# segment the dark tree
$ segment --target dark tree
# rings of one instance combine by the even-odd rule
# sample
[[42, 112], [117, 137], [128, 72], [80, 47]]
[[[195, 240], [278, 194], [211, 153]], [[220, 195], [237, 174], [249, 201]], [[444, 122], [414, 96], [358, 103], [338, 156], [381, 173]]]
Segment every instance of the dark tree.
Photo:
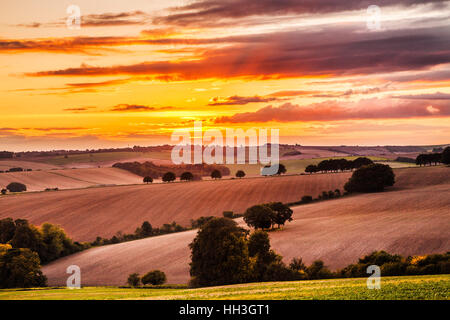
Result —
[[7, 218], [0, 220], [0, 243], [4, 244], [11, 240], [15, 234], [16, 226], [12, 218]]
[[181, 174], [180, 179], [182, 181], [192, 181], [194, 178], [193, 174], [190, 172], [185, 172]]
[[41, 234], [37, 228], [30, 224], [25, 220], [16, 220], [15, 222], [16, 226], [15, 233], [13, 237], [10, 242], [13, 248], [27, 248], [33, 251], [38, 253], [42, 258], [42, 254], [44, 246]]
[[0, 288], [18, 288], [41, 287], [46, 286], [47, 278], [42, 273], [38, 254], [26, 248], [12, 248], [3, 253], [0, 253]]
[[221, 179], [222, 177], [222, 175], [220, 171], [218, 170], [213, 170], [211, 174], [211, 178], [214, 179]]
[[282, 164], [280, 163], [278, 168], [277, 175], [285, 174], [287, 171], [286, 167]]
[[450, 163], [450, 147], [446, 147], [443, 151], [442, 153], [441, 162], [447, 165], [449, 165]]
[[246, 231], [238, 226], [236, 222], [230, 219], [224, 218], [214, 218], [201, 227], [192, 243], [189, 246], [191, 250], [191, 254], [190, 273], [192, 277], [191, 282], [191, 286], [201, 286], [230, 284], [246, 282], [249, 276], [249, 262], [248, 249], [246, 241]]
[[141, 280], [144, 285], [150, 284], [153, 285], [161, 285], [165, 283], [167, 279], [165, 273], [159, 270], [149, 271], [146, 275], [143, 276]]
[[306, 195], [301, 198], [301, 202], [304, 204], [311, 203], [313, 201], [313, 197], [308, 195]]
[[224, 211], [223, 213], [223, 217], [231, 219], [235, 216], [234, 215], [233, 211]]
[[256, 205], [247, 209], [244, 215], [244, 220], [248, 225], [257, 229], [261, 228], [262, 229], [267, 229], [271, 227], [273, 223], [276, 214], [271, 208], [266, 205]]
[[128, 285], [132, 287], [138, 287], [141, 281], [141, 280], [138, 273], [133, 273], [131, 274], [130, 274], [127, 280]]
[[270, 241], [267, 232], [266, 232], [259, 230], [255, 230], [250, 236], [248, 242], [248, 252], [250, 257], [254, 257], [259, 254], [266, 254], [270, 249]]
[[144, 221], [141, 226], [141, 227], [136, 229], [135, 233], [138, 237], [143, 238], [151, 236], [153, 234], [153, 230], [152, 226], [148, 221]]
[[246, 175], [244, 171], [240, 170], [239, 169], [236, 173], [236, 177], [238, 178], [242, 178], [246, 176], [244, 175]]
[[154, 182], [153, 181], [153, 178], [149, 176], [147, 176], [143, 178], [143, 182], [147, 184], [150, 183]]
[[373, 164], [373, 161], [366, 157], [358, 157], [358, 158], [352, 161], [353, 167], [354, 168], [359, 168], [363, 166]]
[[7, 189], [3, 188], [2, 190], [1, 188], [1, 194], [4, 195], [7, 193]]
[[164, 174], [162, 178], [163, 182], [170, 182], [175, 181], [176, 177], [176, 175], [172, 172], [168, 172]]
[[268, 203], [267, 206], [274, 211], [275, 215], [273, 217], [272, 223], [278, 225], [278, 229], [282, 225], [284, 225], [286, 221], [292, 221], [292, 216], [293, 212], [290, 208], [290, 207], [280, 202], [275, 202], [271, 203]]
[[11, 192], [22, 192], [27, 190], [26, 185], [23, 184], [18, 182], [13, 182], [9, 184], [8, 185], [6, 188], [7, 189]]
[[356, 170], [353, 174], [349, 181], [345, 184], [344, 189], [348, 192], [374, 192], [383, 191], [385, 187], [392, 186], [395, 182], [395, 175], [391, 167], [387, 165], [379, 164], [371, 164], [373, 165], [364, 166]]
[[315, 173], [319, 171], [318, 167], [315, 165], [311, 165], [313, 164], [309, 165], [305, 168], [305, 172], [309, 173], [312, 174], [310, 173]]

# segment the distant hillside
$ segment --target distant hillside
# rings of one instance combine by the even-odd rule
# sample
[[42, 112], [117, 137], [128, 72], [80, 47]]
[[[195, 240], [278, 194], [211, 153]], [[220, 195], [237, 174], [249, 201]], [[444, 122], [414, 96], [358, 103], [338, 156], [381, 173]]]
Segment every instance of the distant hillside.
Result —
[[220, 165], [197, 164], [193, 165], [157, 165], [152, 162], [147, 161], [142, 163], [138, 162], [115, 163], [112, 167], [118, 168], [129, 171], [142, 177], [149, 176], [156, 179], [162, 177], [165, 173], [170, 171], [174, 173], [178, 177], [184, 172], [189, 171], [195, 176], [201, 177], [202, 176], [210, 176], [214, 170], [219, 170], [222, 174], [222, 176], [226, 176], [230, 175], [230, 171], [227, 167]]

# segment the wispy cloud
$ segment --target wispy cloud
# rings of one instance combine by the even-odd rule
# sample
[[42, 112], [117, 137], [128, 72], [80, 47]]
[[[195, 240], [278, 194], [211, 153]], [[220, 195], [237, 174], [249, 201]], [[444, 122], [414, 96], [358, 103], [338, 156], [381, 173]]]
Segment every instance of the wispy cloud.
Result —
[[252, 97], [247, 97], [239, 96], [235, 95], [235, 96], [226, 97], [226, 98], [215, 97], [210, 100], [211, 102], [207, 105], [211, 106], [215, 106], [236, 105], [245, 105], [251, 103], [255, 103], [268, 102], [273, 101], [280, 100], [279, 98], [271, 97], [262, 97], [257, 95]]
[[393, 119], [438, 116], [450, 117], [450, 103], [447, 102], [441, 103], [429, 101], [395, 101], [388, 99], [365, 99], [358, 102], [349, 102], [327, 101], [303, 106], [286, 103], [278, 107], [269, 105], [254, 112], [237, 113], [232, 116], [217, 117], [215, 123], [236, 123], [259, 122], [268, 122], [272, 121], [283, 122], [310, 121], [332, 121], [347, 120], [370, 119]]

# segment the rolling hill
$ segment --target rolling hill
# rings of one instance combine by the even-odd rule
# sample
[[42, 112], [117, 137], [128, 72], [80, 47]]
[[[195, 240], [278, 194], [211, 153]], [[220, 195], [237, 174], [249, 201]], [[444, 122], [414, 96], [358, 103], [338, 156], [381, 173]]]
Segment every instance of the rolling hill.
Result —
[[142, 177], [136, 175], [127, 171], [115, 168], [91, 168], [87, 169], [73, 169], [55, 170], [37, 171], [15, 172], [0, 173], [0, 187], [3, 188], [11, 182], [19, 182], [27, 185], [27, 191], [42, 191], [48, 188], [70, 189], [91, 187], [93, 186], [117, 184], [117, 185], [142, 183]]
[[[321, 259], [332, 269], [339, 268], [356, 261], [357, 258], [374, 250], [383, 250], [404, 255], [416, 255], [450, 251], [450, 169], [442, 167], [430, 168], [398, 169], [396, 187], [385, 193], [365, 194], [294, 207], [294, 221], [286, 226], [284, 230], [270, 233], [272, 247], [288, 261], [293, 257], [302, 257], [307, 264], [316, 259]], [[169, 283], [184, 283], [188, 281], [190, 253], [187, 246], [195, 236], [196, 230], [190, 231], [95, 248], [58, 260], [44, 267], [43, 271], [48, 276], [50, 285], [64, 284], [66, 277], [65, 268], [72, 264], [81, 266], [83, 285], [122, 285], [130, 273], [137, 272], [141, 274], [153, 269], [160, 269], [167, 273]], [[281, 180], [324, 177], [332, 178], [340, 175], [325, 175], [272, 178], [271, 186], [275, 185], [275, 179]], [[185, 207], [190, 208], [197, 206], [193, 203]], [[251, 188], [255, 189], [256, 181]], [[238, 219], [239, 224], [243, 219]], [[260, 179], [248, 179], [255, 181]]]

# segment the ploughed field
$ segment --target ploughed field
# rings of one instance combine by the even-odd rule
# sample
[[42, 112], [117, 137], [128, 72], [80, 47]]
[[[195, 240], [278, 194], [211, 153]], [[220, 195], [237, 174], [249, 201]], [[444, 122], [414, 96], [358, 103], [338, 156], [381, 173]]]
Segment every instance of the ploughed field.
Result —
[[0, 187], [4, 188], [11, 182], [19, 182], [27, 185], [27, 191], [42, 191], [48, 188], [69, 189], [84, 188], [105, 185], [114, 185], [135, 184], [142, 183], [142, 177], [127, 171], [115, 168], [89, 168], [83, 169], [73, 169], [38, 171], [10, 172], [4, 173], [0, 173]]
[[[278, 253], [282, 255], [287, 263], [293, 257], [302, 257], [307, 264], [318, 258], [333, 270], [357, 261], [358, 258], [375, 250], [384, 250], [406, 256], [445, 252], [450, 250], [450, 169], [445, 167], [435, 168], [412, 168], [395, 170], [397, 181], [396, 186], [383, 193], [363, 194], [294, 207], [294, 221], [286, 225], [282, 231], [275, 231], [270, 233], [272, 247]], [[63, 285], [67, 279], [66, 268], [73, 263], [81, 267], [83, 285], [123, 285], [130, 273], [137, 272], [143, 274], [156, 268], [166, 272], [169, 283], [186, 283], [189, 279], [190, 252], [188, 245], [196, 235], [196, 230], [172, 234], [95, 248], [63, 258], [43, 267], [51, 285]], [[252, 179], [237, 181], [198, 182], [204, 185], [219, 186], [223, 184], [240, 186], [247, 181], [247, 187], [259, 192], [270, 188], [269, 194], [290, 192], [277, 184], [280, 180], [285, 187], [291, 183], [291, 191], [298, 182], [304, 190], [314, 182], [318, 185], [320, 180], [326, 178], [330, 181], [346, 174], [323, 175]], [[195, 212], [200, 202], [192, 201], [185, 204], [183, 212]], [[208, 198], [206, 192], [201, 199], [208, 202], [212, 210], [217, 197]], [[228, 200], [232, 203], [231, 194], [221, 189], [223, 201]], [[276, 199], [258, 198], [257, 204]], [[237, 188], [239, 192], [234, 198], [242, 197], [244, 190]], [[165, 188], [174, 187], [174, 185], [153, 186]], [[198, 183], [186, 183], [181, 185], [193, 186]], [[295, 199], [308, 192], [298, 195], [296, 190]], [[316, 190], [332, 189], [321, 187]], [[243, 224], [242, 219], [237, 219], [239, 223]], [[293, 200], [278, 199], [285, 202]], [[123, 215], [130, 211], [124, 210]], [[258, 183], [264, 186], [258, 188]]]
[[324, 190], [342, 189], [351, 173], [341, 173], [337, 174], [320, 174], [309, 176], [298, 176], [267, 177], [216, 181], [180, 182], [163, 184], [119, 186], [27, 194], [0, 196], [0, 218], [10, 217], [27, 219], [32, 223], [38, 225], [49, 222], [61, 225], [73, 240], [82, 241], [94, 240], [97, 236], [111, 237], [119, 231], [131, 233], [146, 220], [156, 227], [174, 221], [187, 227], [191, 220], [203, 216], [222, 216], [223, 211], [230, 210], [238, 213], [243, 212], [251, 205], [272, 201], [292, 202], [299, 200], [304, 195], [316, 196]]

